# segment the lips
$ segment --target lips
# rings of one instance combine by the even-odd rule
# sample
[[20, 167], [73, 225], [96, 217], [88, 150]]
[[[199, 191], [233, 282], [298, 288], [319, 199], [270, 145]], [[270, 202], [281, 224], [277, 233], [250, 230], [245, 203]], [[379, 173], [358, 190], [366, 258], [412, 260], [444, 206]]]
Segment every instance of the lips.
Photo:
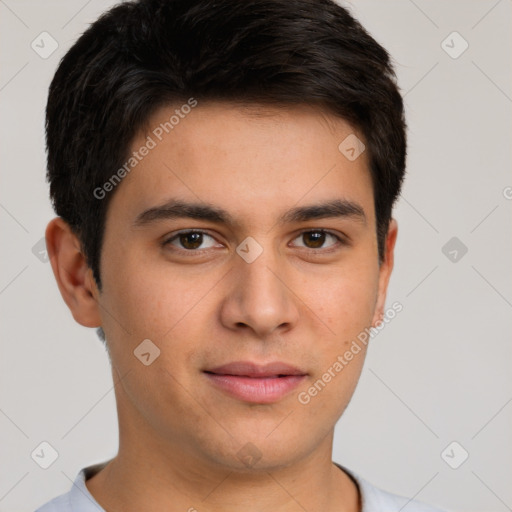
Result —
[[264, 404], [274, 403], [282, 399], [301, 383], [307, 377], [307, 373], [297, 367], [281, 362], [274, 362], [263, 365], [259, 365], [251, 362], [238, 361], [203, 371], [209, 381], [215, 388], [232, 397], [245, 402]]
[[241, 376], [257, 378], [270, 377], [290, 376], [293, 375], [306, 375], [306, 372], [294, 366], [281, 362], [271, 362], [264, 365], [259, 365], [251, 362], [237, 361], [207, 370], [205, 372], [221, 375]]

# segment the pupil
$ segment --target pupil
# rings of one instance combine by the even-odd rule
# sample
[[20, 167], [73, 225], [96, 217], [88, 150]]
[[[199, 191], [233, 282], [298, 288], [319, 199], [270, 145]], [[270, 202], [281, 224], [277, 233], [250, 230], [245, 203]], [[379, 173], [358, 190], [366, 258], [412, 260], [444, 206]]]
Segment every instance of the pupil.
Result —
[[[306, 245], [307, 246], [313, 248], [317, 248], [322, 246], [324, 242], [325, 238], [325, 233], [321, 232], [310, 232], [304, 234], [304, 241]], [[309, 243], [305, 240], [309, 238]]]
[[188, 249], [196, 249], [201, 245], [202, 241], [202, 233], [187, 233], [180, 235], [180, 239], [182, 246]]

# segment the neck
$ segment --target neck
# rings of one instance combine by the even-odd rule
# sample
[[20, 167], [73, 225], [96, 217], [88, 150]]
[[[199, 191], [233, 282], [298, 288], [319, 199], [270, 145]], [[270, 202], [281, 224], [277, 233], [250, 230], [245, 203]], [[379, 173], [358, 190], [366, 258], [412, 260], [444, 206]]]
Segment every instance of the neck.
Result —
[[175, 459], [163, 466], [141, 463], [140, 454], [130, 465], [121, 453], [85, 483], [88, 490], [106, 512], [121, 510], [128, 512], [147, 510], [174, 512], [182, 511], [195, 512], [237, 512], [242, 509], [248, 512], [294, 512], [301, 509], [310, 512], [361, 512], [361, 505], [357, 487], [348, 475], [330, 461], [323, 465], [303, 463], [279, 470], [245, 474], [230, 471], [205, 473], [198, 468], [194, 471], [196, 478], [191, 478], [191, 472], [180, 470]]

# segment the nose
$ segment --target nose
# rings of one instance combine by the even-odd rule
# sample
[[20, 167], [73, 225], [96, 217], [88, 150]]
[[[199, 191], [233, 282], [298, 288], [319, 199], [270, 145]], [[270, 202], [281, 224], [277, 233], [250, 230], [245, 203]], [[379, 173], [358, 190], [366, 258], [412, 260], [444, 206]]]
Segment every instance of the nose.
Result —
[[272, 255], [270, 250], [265, 250], [254, 262], [248, 263], [239, 257], [235, 255], [234, 270], [229, 273], [231, 281], [229, 292], [221, 306], [221, 323], [230, 330], [250, 330], [261, 339], [279, 331], [279, 335], [297, 324], [299, 317], [298, 299], [286, 279], [285, 262], [279, 262], [279, 256]]

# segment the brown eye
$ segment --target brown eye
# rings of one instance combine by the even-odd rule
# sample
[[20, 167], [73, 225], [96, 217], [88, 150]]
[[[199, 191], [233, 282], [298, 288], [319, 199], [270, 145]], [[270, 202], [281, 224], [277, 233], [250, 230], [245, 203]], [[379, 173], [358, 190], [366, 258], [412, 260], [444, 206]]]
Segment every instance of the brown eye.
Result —
[[[304, 247], [310, 249], [320, 249], [334, 247], [343, 241], [339, 237], [331, 233], [321, 230], [315, 230], [311, 231], [304, 231], [294, 240], [302, 243], [295, 244], [300, 247]], [[327, 245], [325, 245], [328, 241], [332, 242]]]
[[320, 248], [324, 244], [326, 236], [325, 232], [307, 232], [302, 235], [305, 245], [309, 248]]
[[209, 234], [199, 231], [184, 231], [173, 236], [163, 243], [164, 246], [171, 246], [179, 250], [195, 251], [199, 249], [208, 249], [216, 246], [216, 240]]
[[179, 240], [182, 246], [186, 249], [196, 249], [200, 247], [203, 241], [203, 235], [200, 233], [184, 233], [179, 235]]

